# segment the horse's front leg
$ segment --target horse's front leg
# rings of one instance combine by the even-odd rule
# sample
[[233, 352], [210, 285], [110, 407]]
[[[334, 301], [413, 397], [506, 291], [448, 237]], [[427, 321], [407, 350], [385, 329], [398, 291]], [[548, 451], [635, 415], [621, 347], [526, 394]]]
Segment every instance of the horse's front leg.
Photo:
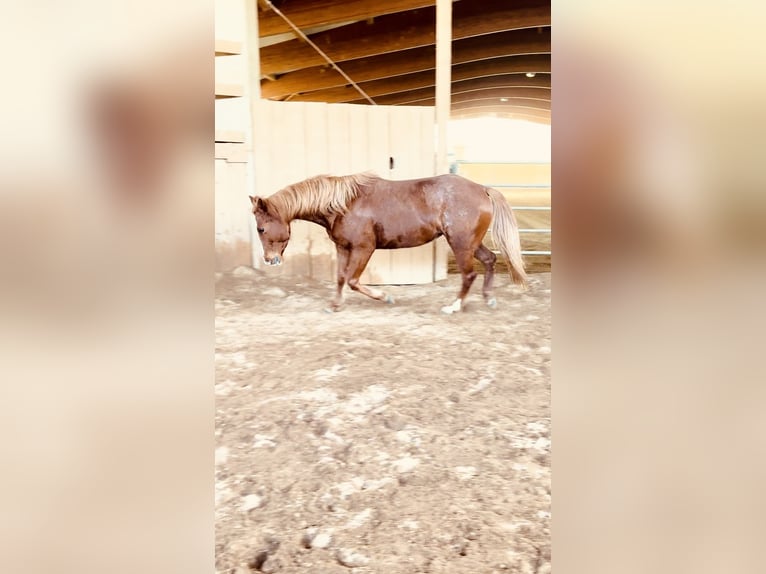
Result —
[[378, 289], [371, 288], [361, 284], [359, 279], [375, 249], [374, 247], [369, 246], [352, 248], [349, 257], [346, 276], [348, 285], [351, 289], [359, 292], [373, 299], [384, 301], [388, 303], [394, 303], [393, 297]]
[[335, 297], [331, 302], [327, 311], [334, 312], [339, 310], [344, 300], [343, 289], [346, 282], [346, 275], [349, 258], [349, 251], [341, 246], [337, 246], [337, 289]]

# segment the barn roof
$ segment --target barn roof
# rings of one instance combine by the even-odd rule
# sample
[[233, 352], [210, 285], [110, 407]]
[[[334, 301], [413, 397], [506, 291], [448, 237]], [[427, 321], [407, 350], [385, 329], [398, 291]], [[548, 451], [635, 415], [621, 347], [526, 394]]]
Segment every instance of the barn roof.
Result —
[[[262, 97], [275, 100], [337, 102], [369, 104], [363, 95], [271, 8], [277, 8], [377, 104], [396, 105], [433, 105], [435, 96], [435, 0], [258, 0]], [[551, 13], [549, 0], [455, 0], [453, 7], [452, 81], [452, 118], [489, 114], [550, 123], [551, 83]]]

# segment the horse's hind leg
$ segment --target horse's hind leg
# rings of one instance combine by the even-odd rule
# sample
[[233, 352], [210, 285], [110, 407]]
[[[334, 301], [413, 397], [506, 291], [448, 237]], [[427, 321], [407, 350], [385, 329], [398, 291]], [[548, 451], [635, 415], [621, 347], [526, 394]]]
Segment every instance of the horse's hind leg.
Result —
[[492, 295], [493, 282], [495, 267], [497, 256], [488, 248], [483, 243], [475, 250], [475, 256], [483, 265], [485, 270], [482, 291], [483, 296], [488, 306], [492, 307], [496, 307], [496, 299]]
[[462, 309], [463, 302], [471, 286], [477, 275], [473, 265], [474, 254], [475, 248], [462, 249], [453, 247], [457, 265], [461, 272], [462, 278], [462, 284], [457, 299], [450, 305], [442, 307], [441, 311], [447, 314], [451, 314]]
[[393, 303], [393, 298], [389, 296], [383, 291], [365, 286], [360, 283], [359, 279], [374, 251], [374, 248], [356, 248], [351, 251], [348, 262], [346, 276], [347, 282], [350, 288], [363, 294], [373, 299]]

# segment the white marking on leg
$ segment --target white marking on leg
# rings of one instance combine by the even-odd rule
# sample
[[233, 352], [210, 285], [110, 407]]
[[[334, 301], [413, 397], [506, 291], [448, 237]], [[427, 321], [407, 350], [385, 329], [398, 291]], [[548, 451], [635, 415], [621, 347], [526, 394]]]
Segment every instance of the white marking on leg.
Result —
[[369, 288], [371, 294], [373, 298], [380, 299], [384, 299], [386, 294], [382, 291], [377, 289], [371, 288]]
[[445, 306], [441, 308], [442, 313], [451, 314], [455, 312], [459, 312], [461, 309], [462, 300], [458, 298], [451, 305]]

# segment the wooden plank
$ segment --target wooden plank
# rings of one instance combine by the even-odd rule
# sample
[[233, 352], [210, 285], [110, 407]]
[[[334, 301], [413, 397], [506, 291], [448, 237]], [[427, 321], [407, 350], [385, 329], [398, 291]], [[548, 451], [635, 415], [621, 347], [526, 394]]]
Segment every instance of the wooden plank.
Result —
[[[376, 0], [305, 0], [297, 4], [290, 2], [279, 8], [296, 26], [302, 29], [319, 26], [366, 19], [371, 17], [394, 13], [433, 5], [434, 0], [387, 0], [383, 2]], [[260, 33], [262, 37], [293, 31], [279, 16], [272, 12], [265, 12], [261, 17], [261, 28]]]
[[412, 107], [416, 110], [420, 120], [420, 127], [421, 137], [420, 144], [418, 149], [419, 161], [418, 177], [426, 177], [436, 175], [435, 149], [433, 143], [433, 127], [435, 123], [435, 109], [429, 106], [427, 107]]
[[256, 100], [252, 106], [254, 113], [254, 122], [253, 131], [255, 135], [253, 142], [256, 185], [256, 195], [266, 196], [273, 192], [270, 178], [272, 173], [269, 167], [272, 161], [272, 157], [275, 153], [274, 147], [271, 145], [273, 132], [275, 127], [272, 123], [272, 119], [278, 108], [277, 103], [266, 100]]
[[[358, 22], [308, 36], [334, 61], [338, 62], [435, 44], [435, 6], [419, 10], [382, 16], [375, 19], [374, 23]], [[503, 0], [486, 0], [482, 2], [462, 2], [455, 5], [452, 29], [452, 37], [457, 40], [504, 31], [550, 26], [551, 22], [550, 4], [520, 7]], [[261, 48], [261, 74], [283, 73], [326, 63], [321, 55], [299, 38]]]
[[215, 184], [215, 240], [217, 244], [226, 240], [230, 231], [229, 219], [227, 209], [228, 207], [222, 199], [220, 199], [225, 190], [227, 173], [226, 161], [223, 159], [216, 158], [214, 162]]
[[[427, 165], [422, 164], [423, 156], [422, 149], [424, 145], [429, 147], [433, 155], [435, 150], [434, 141], [434, 124], [426, 128], [421, 120], [421, 114], [424, 108], [412, 107], [405, 108], [393, 107], [393, 112], [400, 116], [401, 127], [399, 132], [392, 140], [400, 151], [397, 163], [398, 170], [397, 177], [402, 178], [419, 178], [429, 176], [434, 173], [433, 156]], [[434, 108], [426, 108], [430, 113], [431, 121], [435, 121]]]
[[245, 134], [243, 131], [231, 130], [215, 130], [215, 142], [232, 143], [243, 143], [245, 140]]
[[330, 128], [327, 132], [328, 165], [327, 165], [328, 173], [335, 175], [342, 175], [350, 172], [350, 150], [348, 134], [349, 118], [349, 105], [338, 105], [336, 106], [328, 106], [328, 125]]
[[367, 109], [363, 106], [349, 106], [349, 124], [348, 128], [349, 134], [350, 151], [349, 162], [349, 173], [359, 173], [369, 170], [369, 151], [367, 143], [369, 137], [368, 116]]
[[240, 265], [248, 265], [251, 259], [249, 241], [249, 214], [247, 202], [247, 196], [242, 194], [246, 179], [246, 165], [242, 163], [232, 163], [218, 159], [215, 162], [215, 238], [216, 268], [220, 270], [228, 270]]
[[215, 159], [224, 159], [230, 163], [247, 163], [249, 160], [250, 151], [243, 144], [231, 143], [215, 143]]
[[308, 177], [324, 173], [327, 169], [329, 152], [327, 142], [327, 134], [330, 128], [328, 124], [328, 105], [315, 103], [306, 106], [308, 112], [304, 116], [304, 141], [305, 147], [301, 152], [305, 157], [305, 167]]
[[389, 160], [391, 148], [390, 146], [389, 127], [390, 108], [382, 106], [375, 106], [362, 108], [366, 112], [368, 119], [368, 141], [367, 141], [369, 164], [368, 168], [379, 176], [389, 178]]
[[215, 56], [239, 55], [242, 54], [242, 42], [230, 40], [216, 39], [214, 42]]
[[236, 97], [240, 97], [244, 95], [244, 86], [237, 84], [233, 84], [215, 83], [215, 98], [218, 99]]
[[[550, 27], [540, 30], [520, 30], [487, 35], [453, 42], [453, 66], [471, 62], [478, 62], [495, 58], [533, 55], [544, 55], [550, 67]], [[357, 83], [393, 77], [411, 73], [432, 70], [435, 66], [435, 45], [418, 48], [382, 55], [342, 62], [342, 69]], [[348, 83], [337, 72], [325, 66], [318, 66], [285, 74], [275, 81], [264, 81], [261, 86], [263, 97], [278, 97], [302, 91], [342, 85]]]

